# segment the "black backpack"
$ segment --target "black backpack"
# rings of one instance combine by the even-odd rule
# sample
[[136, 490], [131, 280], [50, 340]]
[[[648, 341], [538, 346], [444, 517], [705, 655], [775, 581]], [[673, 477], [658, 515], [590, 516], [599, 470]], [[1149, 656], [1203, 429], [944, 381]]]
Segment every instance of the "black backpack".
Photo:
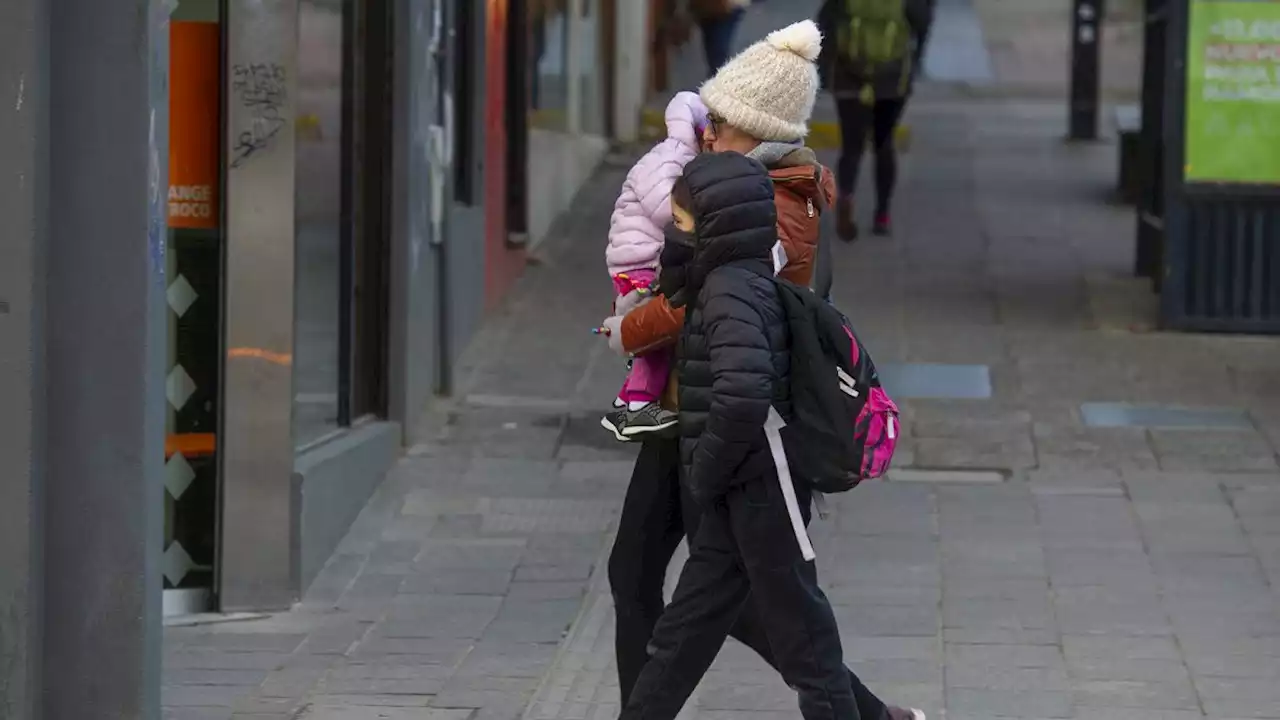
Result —
[[849, 491], [864, 479], [881, 477], [887, 472], [897, 443], [899, 410], [883, 389], [870, 354], [858, 340], [847, 318], [832, 305], [805, 288], [776, 278], [780, 300], [787, 317], [791, 336], [790, 364], [792, 416], [781, 433], [794, 476], [823, 494]]

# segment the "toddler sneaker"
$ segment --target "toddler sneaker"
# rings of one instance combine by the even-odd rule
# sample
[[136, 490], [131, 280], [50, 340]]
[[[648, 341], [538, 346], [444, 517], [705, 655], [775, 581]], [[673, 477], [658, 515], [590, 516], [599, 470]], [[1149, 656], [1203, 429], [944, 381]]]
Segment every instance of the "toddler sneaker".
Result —
[[633, 438], [639, 435], [655, 433], [669, 434], [679, 421], [677, 413], [664, 409], [658, 402], [653, 402], [638, 410], [632, 411], [627, 411], [624, 426], [620, 429], [620, 433], [627, 438]]
[[615, 404], [615, 408], [604, 415], [601, 419], [601, 426], [612, 433], [619, 442], [628, 442], [630, 438], [623, 434], [627, 424], [628, 417], [631, 413], [623, 402], [621, 405]]

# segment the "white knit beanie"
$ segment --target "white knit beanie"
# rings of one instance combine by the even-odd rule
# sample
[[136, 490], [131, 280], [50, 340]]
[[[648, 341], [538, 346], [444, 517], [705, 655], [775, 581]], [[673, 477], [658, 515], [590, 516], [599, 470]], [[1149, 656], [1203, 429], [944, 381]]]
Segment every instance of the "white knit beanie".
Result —
[[806, 137], [819, 85], [816, 63], [821, 49], [822, 34], [812, 20], [805, 20], [770, 33], [765, 39], [752, 45], [730, 60], [700, 88], [700, 95], [709, 110], [720, 116], [729, 124], [762, 141], [794, 141]]

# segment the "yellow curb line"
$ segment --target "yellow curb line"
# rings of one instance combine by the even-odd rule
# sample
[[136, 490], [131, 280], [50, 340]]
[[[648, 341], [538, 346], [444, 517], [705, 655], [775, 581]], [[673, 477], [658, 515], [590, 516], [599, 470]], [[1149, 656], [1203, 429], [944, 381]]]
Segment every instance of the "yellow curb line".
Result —
[[[805, 143], [814, 150], [838, 150], [841, 146], [839, 126], [837, 122], [825, 121], [810, 122], [810, 133]], [[645, 140], [655, 141], [666, 135], [665, 122], [662, 111], [650, 108], [646, 108], [641, 111], [641, 134]], [[900, 151], [904, 152], [908, 151], [911, 143], [911, 128], [905, 124], [900, 124], [895, 131], [895, 143]]]
[[[839, 150], [841, 146], [839, 123], [828, 121], [815, 121], [810, 123], [810, 133], [805, 143], [814, 150]], [[641, 138], [647, 141], [654, 142], [665, 137], [666, 133], [665, 121], [661, 110], [646, 108], [641, 110]], [[563, 128], [564, 112], [553, 110], [532, 111], [530, 115], [531, 126], [549, 129]], [[912, 136], [910, 125], [900, 124], [895, 130], [895, 142], [900, 152], [907, 152], [910, 148]]]

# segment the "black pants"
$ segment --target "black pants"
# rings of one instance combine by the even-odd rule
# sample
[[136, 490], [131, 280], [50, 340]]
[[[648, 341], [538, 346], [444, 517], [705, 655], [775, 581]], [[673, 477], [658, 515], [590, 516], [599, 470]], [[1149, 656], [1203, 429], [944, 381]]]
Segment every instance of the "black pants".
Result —
[[837, 100], [837, 110], [841, 134], [842, 153], [837, 165], [837, 185], [842, 195], [852, 195], [856, 189], [861, 161], [869, 131], [872, 138], [876, 162], [875, 169], [876, 215], [888, 215], [897, 176], [897, 163], [894, 133], [905, 107], [905, 99], [877, 99], [870, 107], [857, 98], [842, 98]]
[[[700, 528], [701, 513], [682, 490], [679, 481], [678, 441], [655, 439], [643, 443], [624, 502], [617, 538], [609, 561], [609, 577], [616, 610], [616, 652], [622, 703], [626, 705], [649, 658], [648, 649], [664, 607], [663, 588], [667, 567], [687, 529], [693, 538]], [[710, 645], [689, 645], [681, 658], [693, 680], [664, 687], [667, 697], [660, 702], [674, 718], [718, 653], [721, 642]], [[759, 654], [771, 667], [778, 668], [766, 629], [755, 600], [744, 602], [729, 634]], [[847, 672], [861, 720], [886, 720], [885, 704], [870, 691], [852, 671]]]
[[705, 59], [708, 67], [708, 77], [713, 75], [730, 59], [734, 35], [744, 13], [743, 9], [737, 9], [727, 16], [699, 23], [702, 35]]

